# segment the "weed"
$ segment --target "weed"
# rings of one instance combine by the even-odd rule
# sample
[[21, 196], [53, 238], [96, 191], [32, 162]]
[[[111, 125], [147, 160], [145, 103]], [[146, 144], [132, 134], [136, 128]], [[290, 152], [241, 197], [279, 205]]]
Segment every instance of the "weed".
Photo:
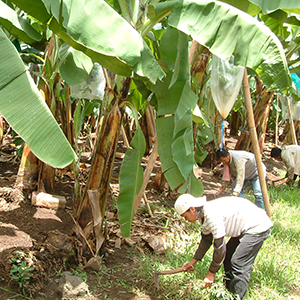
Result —
[[84, 266], [80, 265], [78, 265], [77, 269], [75, 269], [71, 268], [71, 272], [73, 276], [77, 276], [81, 278], [84, 282], [87, 282], [87, 274], [84, 270], [83, 272], [82, 270]]
[[20, 297], [24, 300], [26, 299], [27, 300], [32, 300], [32, 298], [30, 297], [25, 296], [27, 295], [21, 294], [23, 295], [14, 292], [9, 289], [7, 289], [0, 287], [0, 291], [1, 290], [4, 292], [12, 294], [11, 298], [10, 296], [9, 299], [17, 298], [15, 297]]
[[11, 262], [11, 268], [10, 272], [11, 278], [9, 282], [14, 281], [18, 284], [19, 288], [23, 295], [26, 295], [25, 289], [29, 282], [33, 274], [30, 272], [34, 270], [34, 268], [33, 267], [29, 267], [22, 253], [18, 252], [16, 254], [17, 257], [13, 257], [8, 260]]

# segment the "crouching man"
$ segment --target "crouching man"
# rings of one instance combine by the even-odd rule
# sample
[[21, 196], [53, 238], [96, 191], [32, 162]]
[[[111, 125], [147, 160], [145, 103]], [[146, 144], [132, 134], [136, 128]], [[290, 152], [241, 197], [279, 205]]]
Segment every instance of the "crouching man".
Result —
[[[231, 196], [221, 198], [206, 202], [206, 197], [196, 198], [189, 194], [184, 194], [179, 196], [175, 203], [175, 209], [177, 213], [188, 221], [193, 223], [199, 220], [201, 227], [201, 240], [192, 260], [183, 265], [186, 271], [193, 271], [196, 263], [202, 259], [212, 244], [214, 245], [214, 249], [212, 261], [208, 272], [204, 280], [204, 287], [209, 287], [214, 281], [214, 274], [220, 269], [222, 264], [224, 264], [226, 288], [241, 299], [245, 299], [249, 281], [251, 268], [260, 249], [264, 241], [269, 235], [272, 225], [272, 223], [266, 212], [247, 199]], [[226, 245], [225, 237], [230, 237]]]

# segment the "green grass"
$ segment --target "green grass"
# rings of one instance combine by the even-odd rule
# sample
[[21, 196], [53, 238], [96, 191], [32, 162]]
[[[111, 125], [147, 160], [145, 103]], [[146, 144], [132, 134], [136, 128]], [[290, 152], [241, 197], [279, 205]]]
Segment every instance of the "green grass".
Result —
[[[271, 218], [274, 225], [272, 229], [270, 237], [265, 241], [261, 250], [258, 255], [252, 270], [250, 283], [246, 300], [271, 299], [300, 299], [300, 247], [299, 243], [300, 235], [300, 204], [299, 197], [300, 189], [283, 186], [278, 188], [270, 187], [269, 194], [272, 214]], [[168, 234], [168, 238], [170, 249], [163, 255], [146, 254], [141, 257], [141, 276], [147, 280], [150, 286], [153, 279], [153, 269], [162, 270], [180, 267], [192, 258], [200, 237], [199, 226], [196, 224], [190, 224], [173, 214], [172, 228]], [[215, 282], [210, 289], [202, 289], [202, 281], [207, 272], [211, 261], [212, 253], [211, 248], [202, 261], [197, 263], [196, 270], [192, 273], [180, 273], [172, 275], [159, 275], [160, 290], [158, 299], [184, 299], [188, 300], [197, 299], [235, 299], [226, 290], [223, 286], [223, 271], [222, 269], [217, 273]], [[245, 194], [245, 197], [253, 200], [253, 196]]]

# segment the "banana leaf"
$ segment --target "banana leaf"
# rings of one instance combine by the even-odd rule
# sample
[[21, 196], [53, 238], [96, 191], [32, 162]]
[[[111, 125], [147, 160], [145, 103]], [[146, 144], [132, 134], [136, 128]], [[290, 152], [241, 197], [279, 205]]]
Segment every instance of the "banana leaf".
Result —
[[0, 24], [8, 31], [14, 36], [17, 37], [26, 43], [31, 44], [35, 42], [39, 41], [42, 39], [42, 35], [33, 28], [27, 19], [21, 17], [12, 9], [7, 5], [4, 3], [0, 1]]
[[34, 154], [41, 160], [51, 166], [58, 168], [62, 168], [73, 162], [76, 157], [75, 153], [53, 116], [37, 88], [34, 82], [22, 61], [15, 47], [9, 40], [3, 31], [0, 28], [0, 47], [1, 51], [0, 62], [1, 69], [0, 84], [0, 112], [6, 120], [28, 145]]
[[299, 1], [297, 0], [249, 0], [249, 2], [253, 3], [261, 8], [263, 13], [266, 14], [270, 13], [277, 10], [282, 9], [286, 11], [293, 12], [297, 14], [300, 14], [300, 8]]
[[[157, 98], [158, 102], [158, 115], [165, 115], [167, 116], [156, 118], [156, 125], [158, 137], [158, 151], [161, 159], [162, 169], [171, 189], [175, 189], [187, 180], [193, 170], [194, 163], [193, 146], [192, 112], [191, 107], [195, 107], [197, 100], [196, 96], [191, 89], [187, 81], [186, 82], [182, 81], [177, 82], [169, 89], [172, 74], [168, 74], [167, 78], [163, 81], [156, 85], [155, 89], [160, 91]], [[172, 107], [174, 109], [173, 114], [170, 115]]]
[[285, 56], [281, 43], [276, 36], [272, 33], [270, 29], [249, 15], [225, 3], [210, 0], [202, 1], [197, 1], [181, 0], [175, 6], [168, 19], [168, 24], [191, 36], [201, 44], [209, 48], [212, 53], [225, 60], [229, 60], [233, 53], [235, 57], [234, 65], [252, 68], [260, 77], [269, 90], [291, 86], [291, 81]]
[[202, 182], [195, 176], [194, 172], [191, 172], [191, 173], [184, 185], [181, 186], [178, 190], [179, 193], [187, 193], [191, 194], [196, 197], [200, 197], [203, 195], [204, 191], [204, 189], [203, 182]]
[[190, 87], [189, 80], [188, 42], [188, 36], [180, 32], [176, 35], [172, 35], [174, 44], [177, 50], [177, 56], [172, 58], [175, 59], [174, 68], [174, 72], [169, 72], [164, 80], [158, 82], [154, 88], [156, 94], [158, 106], [157, 115], [162, 116], [156, 120], [158, 140], [158, 150], [161, 160], [162, 170], [172, 190], [186, 182], [193, 171], [194, 161], [193, 142], [192, 110], [196, 105], [197, 101], [197, 97]]
[[252, 16], [256, 16], [261, 10], [258, 6], [252, 3], [247, 0], [238, 0], [240, 1], [232, 0], [220, 0], [220, 2], [223, 2], [233, 6], [247, 13]]
[[81, 51], [98, 63], [112, 72], [121, 75], [130, 77], [134, 73], [141, 77], [145, 77], [154, 83], [159, 78], [163, 77], [164, 73], [147, 45], [139, 33], [110, 6], [103, 0], [96, 0], [86, 1], [83, 6], [82, 0], [67, 0], [62, 2], [58, 0], [32, 0], [28, 1], [20, 0], [12, 0], [12, 2], [29, 14], [40, 21], [48, 24], [50, 29], [72, 47], [77, 50]]
[[[162, 170], [171, 188], [174, 189], [178, 187], [185, 182], [186, 178], [184, 178], [177, 165], [173, 158], [172, 147], [173, 139], [174, 121], [176, 117], [172, 116], [165, 117], [156, 119], [156, 125], [158, 136], [159, 153], [160, 159], [163, 163], [162, 164]], [[182, 156], [182, 161], [185, 161], [184, 156]]]
[[70, 85], [76, 85], [81, 83], [88, 78], [91, 71], [93, 67], [93, 63], [91, 59], [83, 53], [74, 49], [67, 44], [64, 43], [60, 49], [60, 53], [59, 54], [61, 58], [62, 63], [59, 69], [61, 75], [66, 82]]
[[130, 237], [130, 230], [133, 218], [135, 213], [134, 206], [134, 201], [135, 197], [139, 192], [142, 186], [143, 182], [143, 169], [140, 164], [145, 151], [146, 144], [144, 136], [142, 131], [139, 125], [131, 142], [132, 149], [127, 150], [124, 158], [120, 172], [120, 194], [117, 202], [118, 214], [121, 230], [123, 237]]

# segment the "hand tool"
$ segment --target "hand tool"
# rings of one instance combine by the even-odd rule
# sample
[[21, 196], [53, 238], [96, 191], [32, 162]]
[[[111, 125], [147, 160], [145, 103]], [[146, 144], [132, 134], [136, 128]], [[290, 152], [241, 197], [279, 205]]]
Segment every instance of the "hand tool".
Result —
[[154, 275], [154, 280], [156, 288], [159, 289], [159, 281], [158, 277], [159, 275], [174, 274], [185, 271], [186, 270], [182, 267], [179, 267], [181, 268], [167, 270], [159, 271], [155, 270], [153, 271]]

